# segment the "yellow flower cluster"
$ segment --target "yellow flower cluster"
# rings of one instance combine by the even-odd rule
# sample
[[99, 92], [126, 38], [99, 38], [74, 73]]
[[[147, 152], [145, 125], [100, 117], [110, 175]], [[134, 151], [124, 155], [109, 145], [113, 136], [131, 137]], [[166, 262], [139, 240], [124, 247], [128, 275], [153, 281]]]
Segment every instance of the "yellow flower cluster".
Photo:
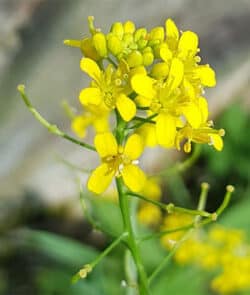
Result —
[[[137, 28], [133, 22], [127, 20], [125, 23], [117, 22], [112, 25], [109, 33], [105, 34], [95, 27], [93, 17], [89, 17], [89, 27], [91, 36], [80, 40], [65, 40], [66, 45], [80, 48], [84, 56], [80, 62], [80, 69], [92, 79], [89, 86], [80, 92], [79, 99], [83, 107], [83, 113], [73, 119], [72, 128], [78, 136], [84, 137], [88, 126], [93, 125], [97, 133], [96, 148], [101, 158], [102, 164], [91, 176], [87, 188], [97, 193], [103, 192], [109, 184], [113, 176], [122, 176], [124, 181], [131, 190], [137, 192], [143, 189], [145, 177], [141, 170], [134, 163], [143, 151], [143, 147], [159, 145], [166, 148], [175, 148], [180, 150], [182, 145], [185, 152], [191, 152], [191, 142], [200, 143], [206, 143], [213, 146], [218, 150], [222, 150], [224, 130], [217, 130], [212, 127], [212, 122], [208, 120], [208, 106], [207, 101], [203, 95], [205, 87], [212, 87], [216, 85], [215, 73], [209, 65], [201, 65], [200, 61], [197, 35], [189, 30], [180, 33], [174, 22], [170, 19], [166, 20], [165, 27], [156, 27], [148, 31], [144, 28]], [[124, 122], [123, 131], [131, 137], [124, 136], [122, 143], [117, 143], [112, 136], [109, 124], [109, 117], [114, 112]], [[134, 155], [127, 154], [127, 144], [131, 150], [130, 143], [125, 143], [126, 139], [133, 143]], [[139, 177], [137, 182], [141, 180], [141, 185], [135, 185], [131, 178]], [[100, 132], [107, 134], [101, 139], [109, 142], [100, 141]], [[105, 153], [101, 152], [101, 144], [105, 145]], [[128, 171], [132, 173], [128, 180]]]
[[[243, 231], [234, 229], [229, 229], [218, 225], [213, 226], [212, 225], [207, 233], [202, 230], [193, 232], [193, 233], [177, 250], [174, 257], [176, 262], [181, 265], [188, 264], [195, 264], [208, 271], [213, 271], [217, 273], [211, 282], [211, 288], [220, 294], [234, 294], [240, 291], [250, 289], [250, 245], [246, 242], [246, 238]], [[189, 215], [179, 214], [172, 214], [165, 217], [163, 228], [169, 229], [192, 224], [192, 219]], [[179, 231], [179, 232], [168, 234], [162, 237], [162, 244], [169, 250], [177, 243], [186, 231]]]

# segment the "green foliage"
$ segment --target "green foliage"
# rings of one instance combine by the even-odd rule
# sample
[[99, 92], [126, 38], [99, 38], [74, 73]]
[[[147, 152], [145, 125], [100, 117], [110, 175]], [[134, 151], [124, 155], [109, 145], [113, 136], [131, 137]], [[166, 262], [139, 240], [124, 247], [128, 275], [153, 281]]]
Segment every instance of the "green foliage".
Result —
[[216, 154], [210, 147], [205, 147], [204, 151], [206, 160], [207, 158], [208, 168], [213, 176], [223, 178], [232, 176], [245, 181], [249, 180], [250, 174], [249, 164], [250, 162], [250, 140], [249, 142], [250, 134], [250, 117], [246, 110], [242, 108], [244, 107], [238, 104], [234, 104], [224, 113], [219, 121], [219, 125], [223, 127], [226, 131], [224, 148], [222, 152]]

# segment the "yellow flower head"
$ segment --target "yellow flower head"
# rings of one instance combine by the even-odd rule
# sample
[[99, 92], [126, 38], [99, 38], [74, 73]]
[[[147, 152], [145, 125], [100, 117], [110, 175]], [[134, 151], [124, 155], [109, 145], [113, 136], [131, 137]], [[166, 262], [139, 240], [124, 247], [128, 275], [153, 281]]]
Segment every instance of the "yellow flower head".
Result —
[[139, 158], [143, 151], [143, 144], [141, 139], [139, 135], [135, 134], [131, 135], [127, 140], [125, 146], [118, 146], [117, 142], [115, 138], [112, 133], [106, 132], [108, 133], [97, 134], [95, 138], [95, 146], [99, 155], [101, 159], [101, 165], [96, 168], [92, 173], [89, 178], [87, 186], [90, 191], [100, 194], [106, 190], [112, 181], [113, 177], [122, 177], [125, 184], [131, 191], [138, 192], [142, 190], [146, 179], [144, 172], [137, 166]]
[[193, 126], [187, 122], [177, 133], [175, 145], [180, 151], [180, 143], [184, 140], [186, 140], [183, 147], [185, 152], [189, 153], [191, 150], [191, 142], [200, 143], [206, 143], [214, 147], [216, 150], [221, 151], [223, 148], [223, 142], [222, 138], [225, 133], [224, 129], [217, 130], [212, 128], [212, 122], [207, 120], [208, 115], [207, 102], [205, 98], [199, 96], [198, 102], [198, 106], [200, 110], [201, 120], [198, 126]]
[[117, 109], [121, 116], [125, 121], [129, 121], [135, 116], [136, 110], [136, 106], [133, 100], [128, 97], [129, 86], [128, 75], [129, 74], [125, 73], [121, 76], [121, 71], [115, 70], [113, 66], [110, 64], [105, 71], [105, 72], [100, 69], [96, 62], [88, 58], [82, 58], [80, 65], [81, 69], [89, 75], [92, 79], [91, 87], [83, 89], [80, 94], [79, 98], [81, 103], [85, 106], [92, 105], [96, 107], [100, 107], [103, 103], [108, 110]]

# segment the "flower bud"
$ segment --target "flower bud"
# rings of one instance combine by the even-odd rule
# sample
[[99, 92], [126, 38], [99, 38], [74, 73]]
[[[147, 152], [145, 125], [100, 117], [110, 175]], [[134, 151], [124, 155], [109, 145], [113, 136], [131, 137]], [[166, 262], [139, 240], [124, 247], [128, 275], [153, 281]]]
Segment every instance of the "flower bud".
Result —
[[80, 48], [82, 52], [85, 57], [88, 57], [96, 61], [100, 59], [100, 57], [95, 48], [93, 44], [93, 42], [91, 38], [86, 38], [81, 41], [81, 45]]
[[139, 51], [135, 50], [137, 51], [132, 51], [127, 57], [127, 62], [130, 67], [135, 67], [141, 65], [142, 65], [143, 61], [143, 59], [142, 55]]
[[152, 69], [151, 74], [154, 78], [159, 79], [163, 78], [167, 76], [169, 72], [169, 68], [167, 64], [163, 62], [159, 63], [158, 63], [154, 65]]
[[125, 33], [127, 34], [124, 34], [123, 39], [122, 41], [125, 46], [128, 47], [133, 41], [133, 35], [129, 33]]
[[145, 38], [147, 34], [147, 30], [145, 28], [141, 28], [137, 30], [136, 31], [134, 35], [135, 42], [136, 42], [141, 39], [144, 39]]
[[111, 32], [115, 34], [120, 40], [123, 38], [124, 30], [123, 26], [121, 22], [117, 22], [113, 23], [113, 24], [111, 28]]
[[125, 33], [133, 34], [135, 31], [135, 24], [131, 21], [127, 21], [123, 24], [124, 32]]
[[106, 57], [107, 55], [107, 48], [105, 35], [102, 33], [97, 33], [93, 35], [93, 44], [97, 52], [100, 56], [101, 57]]
[[164, 28], [162, 27], [156, 27], [152, 29], [149, 34], [149, 39], [152, 40], [158, 40], [162, 42], [164, 39]]
[[144, 53], [143, 54], [143, 64], [144, 66], [148, 66], [152, 64], [154, 60], [154, 56], [152, 52], [146, 52]]
[[122, 52], [122, 43], [120, 39], [115, 35], [113, 33], [109, 33], [107, 36], [107, 45], [110, 52], [115, 56], [116, 56], [120, 53]]

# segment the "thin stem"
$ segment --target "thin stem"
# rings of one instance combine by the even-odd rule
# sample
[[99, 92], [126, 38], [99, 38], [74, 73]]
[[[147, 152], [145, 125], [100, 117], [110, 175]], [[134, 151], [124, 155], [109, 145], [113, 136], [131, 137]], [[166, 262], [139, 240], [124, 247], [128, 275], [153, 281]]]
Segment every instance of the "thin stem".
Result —
[[183, 172], [187, 170], [194, 165], [194, 164], [198, 159], [201, 153], [201, 149], [202, 149], [201, 145], [195, 144], [194, 147], [193, 154], [192, 152], [191, 156], [184, 161], [180, 163], [178, 163], [176, 168], [178, 172]]
[[116, 178], [116, 184], [118, 192], [121, 211], [123, 219], [124, 227], [124, 232], [128, 232], [127, 240], [127, 244], [130, 250], [134, 260], [137, 269], [138, 275], [138, 281], [139, 279], [138, 285], [139, 291], [141, 295], [148, 295], [149, 293], [147, 277], [141, 258], [140, 254], [134, 233], [133, 227], [131, 222], [130, 215], [129, 201], [124, 188], [124, 185], [121, 178]]
[[132, 192], [127, 192], [128, 197], [129, 196], [133, 196], [147, 202], [154, 204], [154, 205], [159, 207], [164, 210], [166, 210], [166, 204], [156, 201], [152, 199], [149, 199], [145, 197], [142, 195]]
[[176, 212], [183, 213], [196, 216], [208, 217], [212, 217], [213, 213], [210, 213], [203, 210], [194, 210], [181, 207], [175, 206], [174, 204], [170, 203], [166, 206], [166, 211], [167, 209], [168, 213], [172, 213]]
[[142, 110], [149, 110], [151, 108], [147, 107], [143, 107], [137, 106], [137, 109]]
[[127, 127], [127, 129], [136, 129], [140, 127], [146, 123], [152, 123], [149, 121], [152, 121], [150, 120], [154, 118], [159, 114], [154, 114], [150, 116], [146, 118], [144, 118], [146, 119], [138, 123], [133, 125], [134, 126]]
[[18, 85], [18, 88], [17, 88], [25, 104], [33, 115], [44, 127], [48, 129], [48, 131], [54, 134], [64, 138], [70, 141], [87, 149], [94, 151], [96, 151], [95, 147], [84, 142], [78, 140], [70, 136], [62, 131], [55, 125], [48, 122], [33, 106], [25, 93], [25, 86], [23, 85]]
[[118, 67], [116, 63], [108, 56], [106, 59], [116, 68]]
[[231, 199], [231, 196], [234, 191], [234, 187], [232, 185], [228, 185], [226, 188], [226, 190], [227, 190], [222, 203], [218, 209], [216, 211], [217, 216], [221, 215], [221, 214], [225, 209], [228, 205]]
[[102, 225], [94, 219], [89, 212], [85, 199], [83, 190], [79, 180], [80, 194], [80, 202], [84, 216], [87, 220], [92, 226], [93, 228], [102, 232], [109, 236], [115, 237], [114, 236], [116, 235], [109, 233], [111, 232], [107, 232], [104, 227], [100, 226]]
[[90, 263], [83, 266], [72, 278], [72, 282], [75, 283], [80, 279], [82, 278], [86, 278], [87, 276], [100, 261], [104, 258], [118, 245], [119, 245], [122, 240], [126, 237], [126, 233], [123, 233], [118, 237], [102, 252], [97, 256], [95, 260], [94, 260]]
[[167, 230], [165, 230], [151, 234], [143, 236], [139, 238], [138, 239], [139, 242], [147, 241], [148, 240], [161, 237], [165, 235], [181, 231], [187, 230], [194, 227], [194, 223], [193, 223], [188, 224], [188, 225], [175, 228]]
[[202, 210], [194, 210], [180, 207], [176, 206], [172, 203], [170, 203], [167, 205], [158, 201], [157, 201], [150, 199], [147, 198], [139, 194], [131, 192], [130, 192], [126, 194], [136, 197], [141, 199], [145, 201], [153, 204], [168, 212], [168, 213], [172, 213], [176, 212], [185, 213], [191, 215], [206, 217], [212, 217], [214, 213], [210, 213]]
[[[196, 217], [194, 220], [194, 226], [189, 229], [178, 242], [177, 242], [169, 253], [158, 266], [153, 272], [149, 278], [149, 284], [151, 283], [162, 270], [166, 265], [172, 257], [176, 252], [179, 247], [187, 240], [194, 229], [196, 224], [198, 224], [199, 221]], [[204, 210], [206, 203], [207, 197], [208, 185], [206, 184], [202, 184], [202, 188], [200, 196], [198, 205], [197, 210], [200, 211]], [[212, 220], [212, 218], [210, 218], [210, 223]]]
[[155, 124], [156, 122], [152, 120], [150, 120], [147, 118], [136, 116], [132, 119], [147, 123], [150, 123]]

